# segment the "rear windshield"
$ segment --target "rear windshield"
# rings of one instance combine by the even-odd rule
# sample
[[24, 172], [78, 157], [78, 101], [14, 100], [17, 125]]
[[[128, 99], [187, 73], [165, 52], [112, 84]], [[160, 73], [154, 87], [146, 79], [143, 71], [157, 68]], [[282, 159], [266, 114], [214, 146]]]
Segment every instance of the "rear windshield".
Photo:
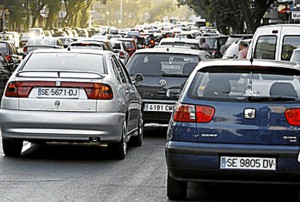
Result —
[[[33, 71], [57, 71], [55, 70], [64, 71], [88, 71], [106, 74], [106, 68], [104, 67], [103, 56], [96, 54], [74, 53], [36, 53], [32, 54], [24, 66], [22, 70]], [[42, 61], [48, 61], [46, 62], [40, 62]]]
[[71, 44], [69, 45], [73, 48], [71, 49], [92, 49], [99, 50], [103, 50], [103, 48], [100, 44], [96, 44], [82, 43], [73, 43], [75, 44]]
[[143, 75], [162, 76], [170, 76], [174, 75], [179, 76], [188, 76], [198, 63], [200, 59], [199, 60], [199, 56], [194, 55], [176, 54], [164, 54], [162, 53], [158, 54], [135, 54], [128, 64], [127, 67], [131, 75], [138, 73], [142, 73]]
[[52, 38], [47, 38], [49, 39], [44, 38], [41, 38], [37, 39], [31, 39], [28, 41], [28, 45], [56, 45], [56, 40]]
[[200, 47], [198, 43], [192, 43], [176, 42], [161, 42], [160, 46], [161, 45], [165, 45], [174, 46], [179, 46], [190, 47], [191, 49], [195, 49], [200, 50]]
[[263, 68], [265, 69], [253, 67], [249, 68], [241, 67], [227, 67], [226, 71], [215, 68], [210, 68], [208, 72], [204, 69], [196, 74], [189, 92], [189, 96], [198, 99], [221, 99], [241, 101], [262, 100], [268, 101], [277, 100], [288, 101], [299, 100], [300, 90], [300, 71], [289, 69], [289, 70], [277, 68]]

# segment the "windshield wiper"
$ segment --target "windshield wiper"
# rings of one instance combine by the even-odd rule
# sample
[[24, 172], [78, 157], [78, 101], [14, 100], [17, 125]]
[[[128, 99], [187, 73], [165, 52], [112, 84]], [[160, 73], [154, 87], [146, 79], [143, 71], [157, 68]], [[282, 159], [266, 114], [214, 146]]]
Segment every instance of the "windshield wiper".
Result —
[[167, 77], [189, 77], [189, 75], [179, 74], [171, 74], [163, 73], [162, 76]]
[[294, 97], [283, 96], [273, 97], [265, 97], [253, 96], [249, 96], [245, 98], [249, 101], [255, 102], [258, 101], [294, 101], [297, 99]]

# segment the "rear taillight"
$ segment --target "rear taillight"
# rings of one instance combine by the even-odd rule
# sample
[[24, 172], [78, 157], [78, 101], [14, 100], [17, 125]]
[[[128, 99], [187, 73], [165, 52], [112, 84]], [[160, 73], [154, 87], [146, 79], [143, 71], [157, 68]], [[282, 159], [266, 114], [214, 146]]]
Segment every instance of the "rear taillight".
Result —
[[173, 116], [173, 120], [177, 122], [195, 122], [196, 118], [195, 110], [195, 106], [193, 105], [189, 105], [179, 104], [175, 106], [175, 111]]
[[120, 51], [119, 54], [119, 58], [120, 58], [124, 59], [125, 57], [125, 56], [124, 52]]
[[27, 49], [26, 45], [23, 49], [24, 54], [26, 51], [27, 53]]
[[6, 56], [5, 57], [6, 62], [7, 61], [11, 61], [12, 60], [12, 56], [8, 55]]
[[24, 97], [22, 98], [28, 97], [33, 87], [48, 87], [55, 86], [55, 82], [39, 81], [18, 81], [16, 82], [10, 82], [7, 87], [5, 94], [6, 97]]
[[285, 111], [285, 115], [287, 122], [291, 125], [296, 126], [300, 126], [300, 108], [295, 108], [293, 109], [288, 109]]
[[[102, 99], [109, 100], [113, 98], [113, 94], [112, 90], [110, 86], [106, 84], [96, 83], [91, 83], [71, 82], [62, 82], [60, 87], [79, 88], [83, 88], [85, 91], [88, 98], [89, 99]], [[48, 82], [46, 81], [19, 81], [15, 82], [10, 82], [7, 87], [5, 94], [6, 97], [20, 97], [24, 98], [28, 97], [33, 87], [56, 87], [56, 83], [53, 81]]]
[[215, 113], [215, 109], [213, 107], [205, 106], [196, 106], [196, 114], [197, 122], [200, 123], [207, 123], [211, 121]]
[[192, 122], [203, 123], [207, 123], [211, 121], [215, 113], [215, 109], [213, 107], [207, 106], [200, 106], [181, 104], [179, 104], [175, 106], [175, 112], [174, 110], [173, 120], [176, 122]]
[[62, 82], [61, 85], [63, 87], [75, 87], [84, 88], [85, 91], [88, 98], [89, 99], [99, 99], [108, 100], [113, 99], [113, 93], [112, 89], [108, 84], [96, 83], [88, 83], [70, 82]]

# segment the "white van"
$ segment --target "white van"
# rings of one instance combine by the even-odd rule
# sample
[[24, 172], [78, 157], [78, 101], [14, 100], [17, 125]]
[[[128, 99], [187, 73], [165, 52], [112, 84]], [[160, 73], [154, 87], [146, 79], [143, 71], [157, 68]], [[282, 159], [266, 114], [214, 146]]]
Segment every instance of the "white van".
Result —
[[274, 25], [269, 25], [258, 27], [254, 34], [248, 50], [247, 59], [253, 58], [260, 59], [282, 60], [289, 61], [293, 52], [293, 49], [300, 47], [300, 24], [278, 24]]

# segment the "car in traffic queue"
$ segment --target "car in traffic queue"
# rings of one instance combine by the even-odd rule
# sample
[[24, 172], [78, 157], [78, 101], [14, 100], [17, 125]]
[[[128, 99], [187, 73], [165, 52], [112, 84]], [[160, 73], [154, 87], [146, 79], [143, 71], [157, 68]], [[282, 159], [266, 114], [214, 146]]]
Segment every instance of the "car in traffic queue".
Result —
[[60, 39], [56, 37], [31, 37], [23, 48], [23, 58], [24, 58], [31, 52], [38, 49], [63, 49], [64, 47], [64, 45]]
[[114, 52], [118, 54], [119, 59], [123, 62], [123, 63], [125, 66], [130, 58], [130, 55], [127, 53], [126, 48], [123, 42], [113, 39], [110, 40], [110, 41], [112, 45]]
[[204, 51], [188, 49], [166, 47], [160, 48], [157, 47], [153, 49], [142, 49], [137, 51], [130, 59], [126, 66], [131, 77], [143, 77], [142, 81], [137, 83], [137, 88], [143, 100], [142, 112], [143, 110], [144, 123], [152, 123], [167, 124], [169, 121], [171, 113], [173, 110], [174, 105], [178, 98], [178, 96], [184, 84], [191, 72], [200, 61], [211, 59], [211, 55]]
[[186, 83], [178, 101], [175, 106], [169, 125], [167, 133], [167, 141], [165, 147], [165, 154], [168, 172], [167, 183], [167, 195], [169, 199], [184, 199], [187, 195], [187, 182], [212, 182], [253, 183], [300, 184], [300, 147], [299, 143], [300, 115], [299, 97], [300, 93], [300, 69], [296, 63], [265, 60], [229, 60], [212, 60], [208, 62], [201, 62], [194, 70]]
[[15, 46], [9, 42], [5, 41], [0, 41], [0, 53], [4, 56], [8, 63], [13, 64], [17, 64], [21, 62], [22, 58], [21, 53], [19, 53]]
[[143, 119], [141, 111], [141, 97], [132, 82], [125, 67], [111, 51], [75, 50], [42, 49], [31, 52], [22, 62], [12, 75], [7, 83], [1, 104], [0, 121], [4, 156], [13, 157], [21, 156], [23, 141], [42, 143], [46, 142], [62, 142], [97, 143], [107, 145], [117, 159], [124, 159], [127, 153], [127, 142], [131, 141], [132, 145], [141, 146], [143, 137]]
[[114, 39], [117, 40], [121, 41], [124, 45], [126, 49], [126, 51], [130, 56], [131, 57], [137, 50], [138, 49], [135, 39], [131, 38], [118, 38]]
[[75, 49], [85, 49], [89, 48], [87, 49], [102, 50], [108, 50], [104, 48], [106, 47], [104, 43], [100, 42], [96, 42], [92, 41], [88, 42], [82, 41], [76, 41], [71, 43], [70, 43], [68, 47], [66, 48], [74, 50]]
[[190, 47], [192, 49], [200, 50], [201, 44], [200, 46], [200, 41], [196, 39], [180, 38], [163, 38], [159, 43], [159, 45], [163, 46], [167, 46], [167, 45], [171, 47], [174, 46], [179, 46]]

